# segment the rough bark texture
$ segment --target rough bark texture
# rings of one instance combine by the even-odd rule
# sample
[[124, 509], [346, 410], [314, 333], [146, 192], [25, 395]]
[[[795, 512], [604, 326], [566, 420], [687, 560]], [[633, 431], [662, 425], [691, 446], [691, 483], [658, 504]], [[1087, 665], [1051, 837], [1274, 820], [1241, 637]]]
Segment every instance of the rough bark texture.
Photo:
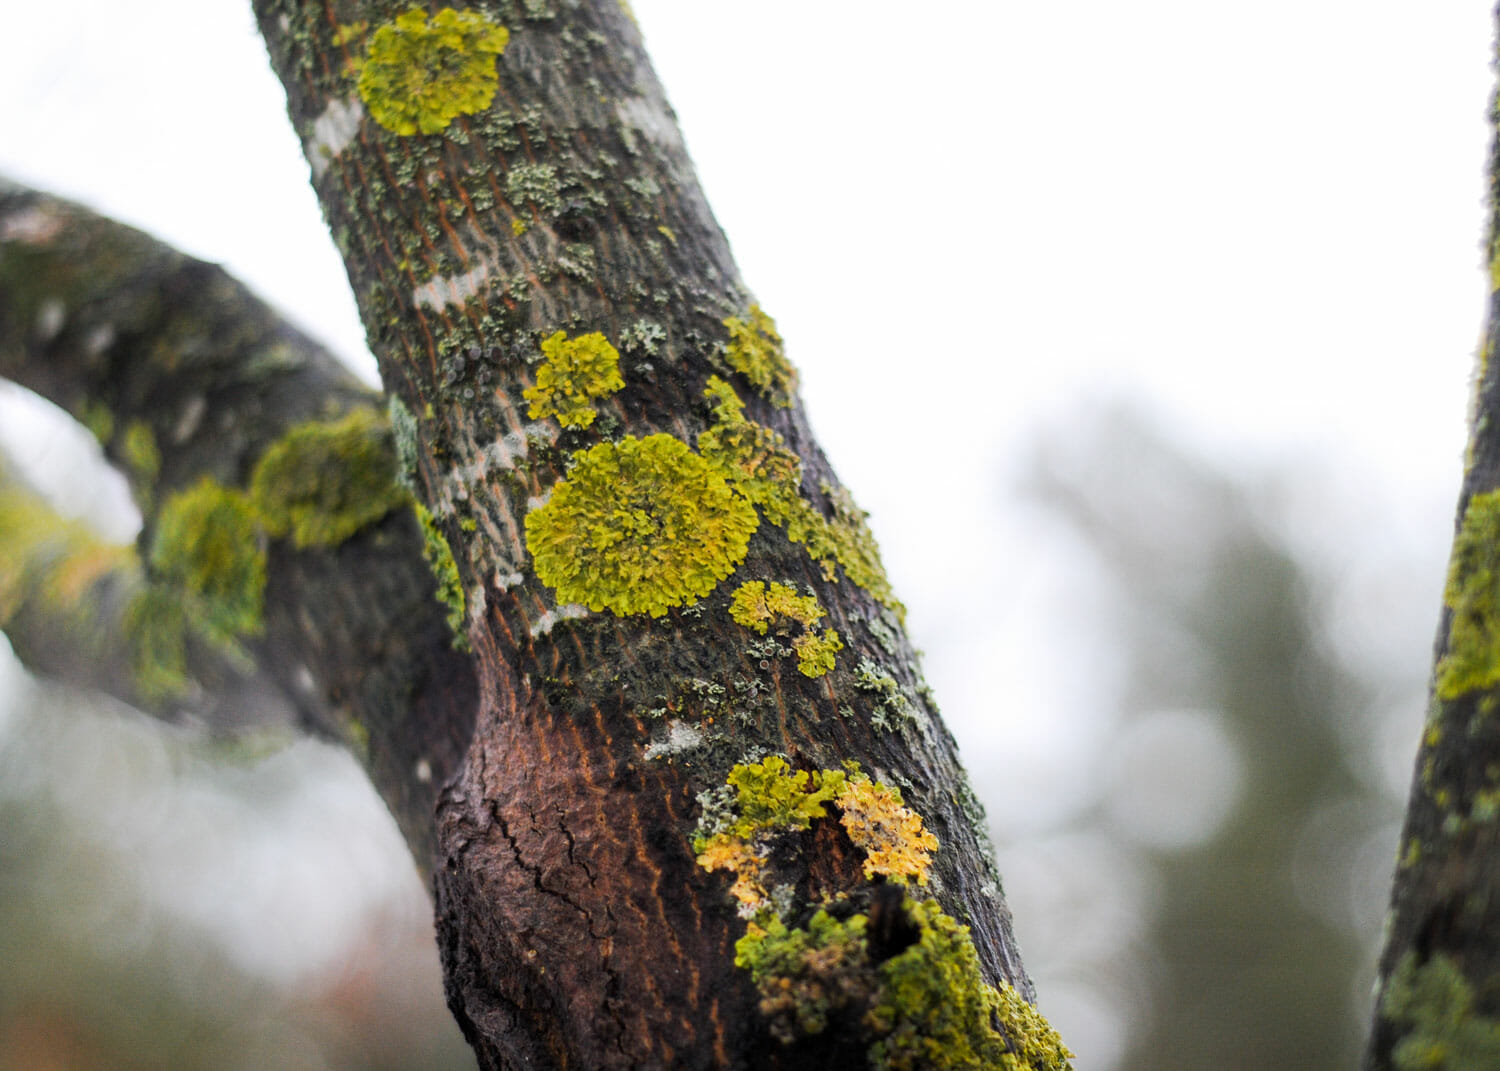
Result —
[[[70, 412], [97, 433], [106, 454], [127, 476], [143, 516], [140, 559], [127, 561], [79, 605], [60, 606], [44, 584], [25, 583], [26, 563], [16, 558], [17, 543], [0, 548], [0, 581], [12, 577], [17, 595], [5, 625], [20, 658], [38, 672], [97, 688], [160, 716], [228, 728], [288, 715], [315, 732], [356, 744], [423, 870], [430, 873], [435, 843], [432, 821], [436, 784], [451, 772], [469, 735], [476, 689], [470, 659], [454, 651], [411, 509], [396, 509], [335, 545], [297, 547], [291, 539], [256, 536], [268, 550], [262, 628], [240, 639], [249, 658], [227, 658], [211, 644], [187, 641], [187, 681], [172, 690], [141, 688], [129, 604], [153, 578], [140, 575], [161, 506], [204, 477], [241, 489], [264, 452], [298, 424], [378, 407], [380, 398], [216, 266], [185, 257], [136, 231], [44, 194], [0, 184], [0, 373]], [[11, 483], [0, 489], [0, 509], [26, 493]]]
[[[751, 370], [729, 356], [735, 323], [768, 342], [706, 204], [626, 7], [616, 0], [498, 2], [465, 8], [509, 29], [493, 98], [449, 115], [391, 108], [368, 73], [405, 5], [344, 0], [257, 0], [255, 8], [386, 384], [413, 418], [415, 479], [459, 562], [479, 686], [474, 732], [461, 766], [440, 793], [436, 896], [450, 1003], [485, 1068], [716, 1068], [859, 1066], [869, 1039], [857, 1018], [787, 1044], [771, 1039], [748, 971], [735, 966], [735, 941], [746, 932], [723, 874], [698, 865], [694, 838], [706, 797], [742, 766], [772, 754], [803, 771], [839, 770], [847, 759], [899, 790], [940, 843], [926, 890], [971, 930], [984, 978], [1030, 995], [975, 803], [874, 561], [862, 522], [813, 441], [788, 379]], [[734, 488], [760, 510], [748, 546], [695, 597], [671, 600], [651, 613], [616, 613], [602, 594], [586, 612], [536, 575], [527, 528], [589, 449], [662, 434], [707, 454], [701, 434], [726, 423], [727, 393], [704, 397], [715, 375], [739, 396], [766, 466], [801, 460], [790, 487], [801, 521], [845, 540], [847, 554], [815, 561], [777, 504], [754, 498], [754, 474], [741, 471]], [[880, 914], [859, 853], [835, 823], [822, 820], [780, 848], [770, 864], [789, 891], [788, 921], [804, 920], [824, 894]], [[568, 427], [522, 394], [541, 383], [545, 342], [561, 331], [570, 340], [599, 331], [619, 352], [623, 388], [591, 399], [593, 422]], [[801, 629], [782, 621], [763, 637], [730, 617], [731, 595], [751, 581], [783, 582], [815, 597], [844, 644], [830, 673], [807, 676], [791, 655]], [[627, 508], [646, 516], [675, 493], [669, 481]]]
[[1487, 329], [1474, 386], [1471, 434], [1459, 503], [1455, 544], [1436, 645], [1432, 691], [1399, 853], [1386, 943], [1380, 963], [1374, 1026], [1364, 1067], [1373, 1071], [1425, 1068], [1474, 1069], [1500, 1066], [1500, 365], [1493, 359], [1500, 342], [1500, 238], [1495, 215], [1500, 187], [1500, 140], [1494, 140], [1490, 166], [1491, 230], [1489, 241], [1492, 289]]

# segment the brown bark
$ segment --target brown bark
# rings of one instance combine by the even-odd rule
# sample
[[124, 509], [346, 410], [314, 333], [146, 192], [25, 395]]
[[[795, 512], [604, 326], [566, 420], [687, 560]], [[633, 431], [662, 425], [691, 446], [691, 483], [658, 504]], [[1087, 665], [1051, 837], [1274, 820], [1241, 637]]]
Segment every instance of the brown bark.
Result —
[[[734, 965], [734, 941], [745, 932], [720, 875], [697, 866], [692, 841], [702, 794], [721, 786], [734, 764], [777, 753], [801, 769], [837, 769], [849, 759], [899, 787], [941, 842], [931, 888], [948, 912], [970, 925], [986, 979], [1010, 981], [1030, 996], [972, 795], [893, 609], [850, 578], [847, 562], [826, 571], [764, 515], [736, 572], [703, 598], [659, 616], [570, 611], [535, 573], [524, 539], [528, 512], [566, 476], [571, 451], [630, 436], [669, 434], [691, 446], [711, 422], [704, 391], [711, 374], [730, 378], [751, 420], [780, 434], [802, 462], [801, 493], [826, 523], [849, 515], [841, 489], [810, 434], [801, 405], [776, 406], [724, 363], [725, 319], [747, 316], [751, 301], [703, 198], [634, 26], [618, 0], [484, 5], [510, 29], [493, 102], [431, 133], [398, 134], [374, 121], [355, 93], [355, 71], [372, 34], [405, 8], [389, 2], [256, 0], [256, 12], [314, 171], [314, 184], [345, 262], [384, 381], [417, 419], [419, 494], [439, 519], [462, 573], [480, 690], [468, 752], [439, 798], [437, 902], [450, 1003], [485, 1068], [822, 1068], [860, 1051], [857, 1023], [790, 1047], [769, 1039], [748, 974]], [[816, 595], [845, 644], [832, 674], [811, 680], [726, 616], [735, 585], [757, 579], [787, 581]], [[534, 385], [541, 340], [599, 331], [623, 352], [624, 389], [597, 402], [599, 418], [587, 428], [565, 428], [531, 415], [522, 391]], [[805, 903], [815, 883], [872, 894], [846, 841], [804, 844], [797, 890]], [[682, 750], [663, 749], [675, 725], [695, 742]]]

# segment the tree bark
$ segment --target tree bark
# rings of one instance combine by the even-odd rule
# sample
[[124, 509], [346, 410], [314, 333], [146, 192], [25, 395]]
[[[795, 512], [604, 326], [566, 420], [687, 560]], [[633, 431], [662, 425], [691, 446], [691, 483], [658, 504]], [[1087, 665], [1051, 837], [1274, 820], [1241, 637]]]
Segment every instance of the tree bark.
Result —
[[[526, 0], [435, 11], [386, 2], [258, 0], [254, 6], [385, 382], [414, 441], [411, 476], [457, 559], [479, 687], [472, 740], [438, 802], [437, 917], [450, 1003], [485, 1068], [709, 1068], [871, 1066], [1063, 1066], [1064, 1052], [995, 1002], [1031, 997], [973, 794], [922, 680], [863, 520], [813, 441], [771, 321], [753, 305], [706, 204], [626, 7], [615, 0]], [[958, 981], [918, 1014], [899, 1009], [891, 971], [954, 931], [949, 916], [972, 928], [938, 969], [973, 960], [975, 1013], [963, 1027], [935, 1024], [938, 1004], [964, 1005]], [[860, 798], [876, 799], [910, 834], [883, 857], [859, 830]], [[805, 943], [826, 905], [847, 969], [817, 968]], [[748, 965], [777, 926], [791, 963]], [[925, 830], [939, 842], [929, 868], [920, 861]]]
[[1500, 465], [1500, 370], [1492, 358], [1500, 344], [1500, 142], [1493, 135], [1489, 178], [1491, 214], [1488, 248], [1492, 285], [1487, 327], [1475, 379], [1465, 475], [1460, 493], [1455, 541], [1435, 650], [1431, 694], [1399, 851], [1385, 946], [1380, 959], [1373, 1030], [1364, 1065], [1368, 1070], [1500, 1067], [1500, 795]]
[[[292, 429], [357, 412], [379, 414], [379, 397], [216, 266], [190, 258], [75, 205], [12, 184], [0, 182], [0, 373], [68, 411], [95, 432], [107, 456], [128, 478], [144, 519], [138, 554], [104, 547], [80, 526], [49, 516], [41, 501], [12, 479], [0, 484], [0, 617], [20, 658], [34, 671], [101, 690], [160, 717], [226, 729], [283, 717], [356, 747], [411, 846], [420, 870], [430, 874], [436, 846], [432, 817], [437, 784], [451, 773], [468, 737], [476, 684], [469, 658], [455, 651], [415, 519], [407, 507], [374, 518], [336, 544], [306, 545], [254, 531], [266, 559], [259, 626], [236, 637], [232, 653], [183, 620], [181, 679], [151, 681], [147, 616], [133, 611], [149, 595], [179, 596], [164, 580], [153, 536], [162, 511], [206, 476], [228, 488], [246, 488], [257, 462]], [[389, 460], [379, 479], [394, 487]], [[72, 583], [51, 582], [66, 567]]]

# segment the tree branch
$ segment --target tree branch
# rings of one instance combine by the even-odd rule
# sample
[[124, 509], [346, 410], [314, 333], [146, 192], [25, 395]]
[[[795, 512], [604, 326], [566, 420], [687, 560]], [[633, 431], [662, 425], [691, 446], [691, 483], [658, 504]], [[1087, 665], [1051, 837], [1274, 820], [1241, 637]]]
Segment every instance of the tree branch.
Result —
[[[294, 710], [304, 726], [356, 745], [425, 871], [431, 867], [436, 787], [454, 767], [472, 726], [474, 678], [469, 658], [456, 651], [423, 554], [423, 535], [399, 487], [379, 397], [217, 267], [175, 252], [140, 233], [38, 192], [0, 185], [0, 373], [64, 408], [93, 431], [110, 459], [127, 475], [143, 515], [139, 560], [118, 555], [113, 579], [87, 584], [84, 602], [49, 613], [40, 597], [50, 585], [28, 583], [6, 626], [22, 658], [37, 671], [92, 685], [160, 716], [224, 721], [223, 709], [265, 704]], [[93, 552], [81, 530], [46, 520], [11, 487], [6, 492], [16, 511], [6, 569], [12, 580], [55, 573], [41, 535], [27, 543], [20, 530], [60, 532], [71, 561]], [[224, 581], [226, 559], [245, 565], [237, 586]]]

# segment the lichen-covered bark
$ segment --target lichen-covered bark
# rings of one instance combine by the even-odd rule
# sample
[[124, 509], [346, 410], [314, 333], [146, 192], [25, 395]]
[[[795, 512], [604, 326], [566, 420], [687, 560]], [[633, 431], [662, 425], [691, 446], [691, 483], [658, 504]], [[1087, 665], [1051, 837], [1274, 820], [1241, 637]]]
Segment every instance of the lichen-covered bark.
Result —
[[[432, 820], [437, 784], [454, 769], [473, 720], [474, 676], [468, 659], [454, 651], [411, 509], [402, 506], [385, 432], [371, 433], [385, 460], [352, 465], [343, 457], [318, 457], [327, 486], [353, 473], [349, 486], [386, 508], [344, 511], [353, 518], [320, 545], [304, 545], [269, 518], [270, 489], [252, 494], [252, 473], [271, 470], [281, 491], [295, 487], [286, 453], [321, 430], [349, 428], [340, 414], [367, 414], [361, 427], [383, 426], [383, 403], [323, 350], [292, 328], [217, 267], [188, 258], [133, 230], [46, 195], [4, 183], [0, 188], [0, 373], [54, 402], [94, 431], [109, 458], [128, 476], [144, 519], [139, 555], [90, 546], [82, 529], [42, 515], [40, 502], [13, 481], [0, 485], [0, 559], [0, 619], [21, 658], [37, 671], [100, 689], [160, 716], [230, 726], [286, 712], [314, 731], [357, 745], [424, 871], [430, 871], [435, 841]], [[221, 569], [226, 558], [190, 527], [183, 547], [161, 538], [163, 514], [181, 521], [206, 492], [243, 502], [250, 525], [234, 558], [262, 563], [256, 590], [216, 591], [166, 621], [140, 608], [176, 607], [184, 593], [165, 578], [192, 574], [193, 562]], [[233, 636], [194, 620], [195, 608], [234, 605]], [[183, 650], [180, 670], [157, 664], [163, 634]], [[71, 567], [69, 584], [56, 583], [65, 551], [94, 574]], [[104, 555], [111, 575], [97, 572]]]
[[1500, 342], [1500, 141], [1495, 139], [1490, 163], [1491, 227], [1489, 242], [1492, 289], [1487, 330], [1475, 379], [1472, 424], [1452, 557], [1436, 647], [1432, 690], [1400, 846], [1386, 944], [1381, 957], [1373, 1031], [1364, 1066], [1371, 1071], [1410, 1071], [1418, 1068], [1456, 1071], [1500, 1066], [1500, 367], [1493, 358]]
[[[256, 12], [388, 389], [398, 399], [408, 472], [456, 564], [480, 684], [474, 733], [461, 766], [442, 789], [439, 935], [451, 1004], [485, 1068], [1063, 1066], [1060, 1046], [1044, 1057], [1025, 1038], [1030, 997], [977, 807], [902, 628], [865, 524], [811, 437], [773, 321], [757, 309], [703, 198], [626, 6], [617, 0], [509, 0], [460, 8], [409, 8], [389, 0], [256, 0]], [[924, 829], [938, 842], [919, 885], [916, 871], [872, 871], [873, 841], [860, 845], [820, 797], [773, 822], [752, 781], [766, 791], [800, 792], [795, 777], [865, 770], [913, 839]], [[972, 993], [948, 995], [977, 1016], [960, 1027], [911, 1011], [901, 955], [954, 956], [910, 977], [970, 979]], [[736, 964], [736, 943], [754, 933], [805, 932], [776, 946], [784, 956], [758, 973]], [[836, 920], [848, 971], [805, 954], [821, 907]], [[757, 851], [768, 897], [737, 900], [730, 891]], [[793, 787], [776, 789], [763, 759], [785, 761]]]

